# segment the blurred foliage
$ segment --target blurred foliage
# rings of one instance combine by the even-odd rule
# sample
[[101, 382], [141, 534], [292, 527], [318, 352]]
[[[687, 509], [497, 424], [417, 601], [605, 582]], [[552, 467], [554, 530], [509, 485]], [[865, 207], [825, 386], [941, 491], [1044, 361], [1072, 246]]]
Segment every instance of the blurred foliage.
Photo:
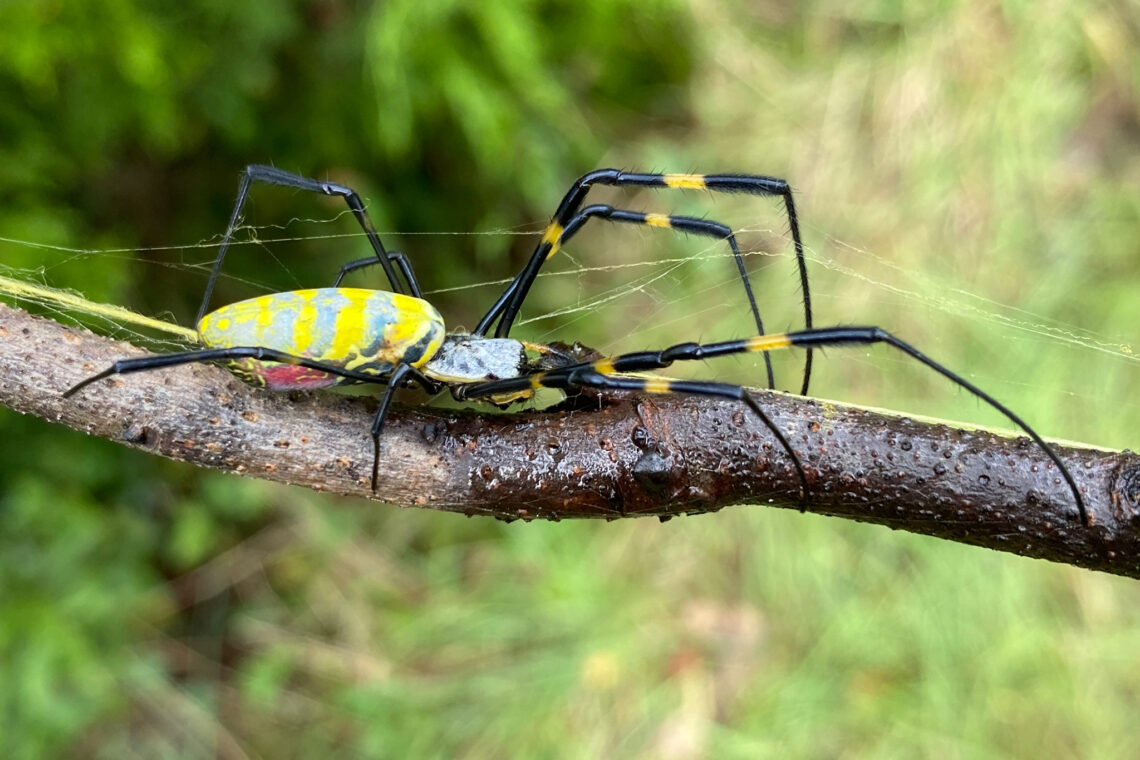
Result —
[[[189, 325], [243, 165], [259, 161], [352, 184], [435, 290], [510, 276], [527, 252], [543, 222], [572, 178], [593, 166], [766, 172], [792, 179], [812, 256], [820, 323], [877, 323], [896, 330], [1007, 401], [1046, 433], [1127, 446], [1140, 416], [1134, 360], [1140, 228], [1140, 15], [1134, 3], [840, 2], [458, 2], [22, 0], [0, 4], [0, 237], [38, 245], [0, 244], [0, 267]], [[1134, 721], [1138, 593], [1129, 582], [859, 526], [747, 509], [668, 523], [509, 525], [345, 501], [182, 467], [3, 412], [0, 497], [0, 740], [8, 757], [535, 757], [942, 757], [1135, 756]], [[314, 236], [353, 232], [336, 203], [263, 187], [247, 213], [259, 239], [279, 233], [295, 242], [237, 248], [216, 299], [328, 279], [360, 239], [334, 244]], [[720, 293], [738, 288], [685, 275], [602, 309], [527, 326], [597, 342], [632, 335], [645, 346], [748, 329]], [[818, 364], [817, 393], [985, 422], [985, 411], [896, 357], [834, 352]], [[756, 279], [777, 328], [799, 321], [780, 217], [754, 200], [716, 199], [716, 218], [756, 220], [749, 250], [764, 252]], [[616, 265], [694, 249], [690, 242], [599, 229], [583, 235], [565, 260]], [[440, 293], [451, 323], [472, 325], [494, 288]], [[532, 315], [567, 305], [565, 279], [535, 287]], [[711, 214], [708, 196], [664, 201], [665, 208]], [[461, 231], [497, 234], [419, 237]]]

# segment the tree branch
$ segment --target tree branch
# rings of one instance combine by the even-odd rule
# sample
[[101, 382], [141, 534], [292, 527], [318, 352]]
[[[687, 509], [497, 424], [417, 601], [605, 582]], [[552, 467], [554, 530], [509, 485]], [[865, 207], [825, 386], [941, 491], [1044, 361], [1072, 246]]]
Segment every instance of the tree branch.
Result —
[[666, 518], [748, 503], [798, 508], [1140, 578], [1140, 455], [1064, 446], [1055, 447], [1082, 489], [1093, 527], [1081, 525], [1071, 491], [1043, 452], [1026, 438], [934, 424], [837, 404], [767, 392], [756, 395], [799, 453], [811, 487], [804, 504], [798, 501], [799, 482], [786, 454], [748, 410], [732, 403], [668, 396], [604, 395], [584, 409], [499, 415], [419, 407], [393, 412], [384, 433], [378, 495], [370, 492], [371, 443], [368, 433], [376, 399], [324, 393], [272, 394], [245, 385], [219, 367], [191, 365], [109, 379], [65, 400], [62, 391], [119, 358], [141, 354], [139, 349], [0, 305], [0, 404], [166, 457], [330, 492], [396, 503], [513, 519], [612, 518], [651, 515]]

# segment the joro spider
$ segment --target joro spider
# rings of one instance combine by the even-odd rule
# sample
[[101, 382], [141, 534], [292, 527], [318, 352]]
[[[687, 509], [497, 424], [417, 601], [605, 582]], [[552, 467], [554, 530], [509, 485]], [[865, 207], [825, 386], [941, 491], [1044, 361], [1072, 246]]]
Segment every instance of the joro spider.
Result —
[[[249, 165], [243, 173], [237, 198], [206, 287], [196, 324], [204, 349], [120, 360], [63, 393], [68, 398], [100, 378], [196, 362], [218, 362], [244, 380], [271, 390], [320, 389], [354, 382], [386, 385], [370, 430], [373, 443], [372, 490], [376, 491], [380, 457], [380, 437], [395, 389], [414, 382], [433, 396], [446, 388], [458, 400], [478, 400], [504, 406], [532, 398], [539, 388], [617, 390], [716, 397], [744, 403], [778, 440], [799, 477], [802, 499], [810, 488], [800, 459], [785, 436], [743, 386], [713, 381], [688, 381], [628, 375], [668, 367], [674, 363], [752, 352], [764, 353], [769, 387], [775, 387], [768, 352], [793, 346], [807, 349], [801, 394], [807, 395], [813, 346], [886, 343], [924, 364], [994, 408], [1020, 428], [1049, 456], [1071, 489], [1083, 523], [1089, 524], [1085, 506], [1073, 477], [1054, 450], [1018, 415], [969, 381], [879, 327], [813, 327], [808, 279], [793, 197], [786, 180], [749, 174], [661, 174], [602, 169], [586, 173], [570, 186], [527, 263], [470, 333], [446, 332], [442, 316], [423, 296], [410, 262], [402, 253], [385, 249], [357, 193], [344, 185], [307, 178], [269, 166]], [[543, 264], [591, 219], [671, 229], [725, 241], [733, 253], [756, 326], [754, 337], [704, 344], [685, 342], [660, 350], [641, 351], [587, 361], [556, 348], [510, 339], [510, 329]], [[253, 182], [283, 186], [343, 198], [369, 240], [375, 255], [344, 264], [331, 287], [275, 293], [230, 304], [207, 313], [213, 290]], [[594, 185], [626, 186], [753, 194], [783, 198], [801, 281], [806, 329], [766, 335], [735, 236], [730, 227], [705, 219], [628, 210], [600, 204], [582, 205]], [[377, 264], [383, 269], [392, 291], [339, 287], [346, 273]]]

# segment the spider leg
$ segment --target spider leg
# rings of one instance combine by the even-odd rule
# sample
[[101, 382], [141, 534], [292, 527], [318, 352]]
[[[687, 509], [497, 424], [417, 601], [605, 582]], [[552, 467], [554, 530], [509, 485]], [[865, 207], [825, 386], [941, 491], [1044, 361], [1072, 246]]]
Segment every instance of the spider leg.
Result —
[[[591, 379], [591, 373], [606, 377], [616, 374], [666, 368], [676, 361], [699, 360], [744, 353], [769, 351], [794, 347], [885, 343], [910, 356], [956, 384], [998, 411], [1028, 435], [1054, 463], [1071, 490], [1081, 519], [1086, 526], [1090, 524], [1084, 501], [1073, 476], [1052, 447], [1018, 415], [985, 391], [890, 333], [877, 327], [834, 327], [811, 329], [708, 344], [681, 343], [662, 350], [631, 353], [556, 369], [527, 376], [466, 386], [461, 393], [468, 397], [510, 392], [528, 387], [570, 387], [570, 377]], [[651, 393], [685, 392], [702, 395], [701, 390], [689, 388], [680, 382], [657, 378], [628, 378], [632, 385], [608, 387], [626, 387]]]
[[[748, 288], [747, 272], [743, 269], [743, 262], [735, 235], [728, 226], [707, 219], [625, 210], [602, 204], [595, 204], [583, 208], [562, 227], [552, 241], [545, 258], [550, 258], [592, 218], [596, 218], [613, 222], [635, 224], [680, 231], [726, 241], [741, 268], [741, 274]], [[544, 260], [532, 259], [523, 274], [533, 281]], [[749, 288], [749, 299], [759, 334], [764, 334], [763, 323]], [[770, 358], [765, 354], [768, 388], [775, 388], [773, 369]], [[503, 337], [503, 324], [510, 324], [506, 317], [514, 317], [509, 311], [500, 324], [496, 336]], [[500, 302], [508, 297], [509, 289], [500, 298]], [[478, 326], [473, 334], [480, 334]]]
[[[715, 192], [740, 193], [783, 197], [800, 277], [806, 328], [812, 328], [812, 311], [807, 269], [792, 191], [786, 180], [768, 176], [737, 174], [678, 174], [634, 173], [613, 169], [600, 169], [588, 173], [576, 180], [561, 201], [541, 240], [524, 269], [520, 272], [480, 322], [474, 334], [485, 335], [495, 319], [501, 317], [496, 333], [496, 337], [506, 337], [542, 263], [556, 251], [554, 244], [568, 224], [578, 213], [590, 188], [595, 185], [649, 187], [679, 189], [704, 189]], [[749, 278], [737, 252], [736, 260], [757, 326], [757, 333], [763, 333]], [[800, 395], [807, 395], [811, 373], [812, 353], [810, 348], [806, 351], [804, 376]]]
[[380, 453], [380, 436], [389, 411], [391, 401], [408, 372], [415, 369], [407, 364], [399, 364], [388, 378], [388, 382], [382, 397], [372, 425], [370, 434], [373, 442], [373, 458], [371, 478], [371, 491], [376, 492], [377, 488]]
[[[809, 491], [808, 482], [801, 461], [785, 435], [748, 391], [742, 386], [718, 382], [670, 380], [660, 387], [661, 379], [626, 377], [608, 375], [588, 369], [579, 369], [566, 376], [567, 387], [590, 387], [599, 389], [628, 390], [655, 393], [670, 393], [716, 397], [743, 402], [751, 409], [776, 438], [791, 460], [801, 484], [799, 498], [803, 503]], [[806, 510], [801, 505], [801, 512]]]
[[363, 383], [384, 384], [388, 383], [388, 376], [358, 372], [304, 357], [297, 356], [265, 347], [252, 346], [205, 349], [165, 354], [150, 355], [116, 361], [108, 368], [77, 383], [62, 394], [65, 398], [73, 395], [87, 386], [101, 379], [120, 374], [127, 374], [192, 363], [219, 362], [245, 358], [301, 366]]
[[755, 413], [789, 455], [801, 484], [799, 496], [802, 503], [810, 489], [801, 461], [785, 435], [745, 388], [727, 383], [699, 381], [679, 381], [656, 378], [641, 378], [615, 375], [605, 359], [523, 377], [466, 385], [456, 389], [456, 398], [473, 399], [529, 388], [547, 387], [568, 390], [585, 387], [607, 390], [627, 390], [651, 393], [672, 393], [721, 398], [743, 402]]
[[200, 321], [207, 311], [221, 266], [241, 217], [251, 184], [257, 182], [294, 188], [343, 198], [367, 236], [376, 256], [395, 292], [404, 293], [404, 289], [368, 216], [362, 201], [356, 192], [348, 187], [331, 182], [316, 180], [265, 165], [248, 165], [243, 172], [235, 205], [210, 274], [196, 321]]
[[407, 364], [399, 364], [387, 375], [361, 373], [313, 360], [262, 347], [232, 347], [147, 356], [117, 361], [108, 368], [76, 384], [62, 394], [66, 399], [92, 383], [110, 376], [157, 369], [191, 363], [214, 362], [245, 358], [302, 366], [365, 383], [386, 385], [371, 430], [371, 437], [373, 442], [372, 491], [377, 489], [379, 462], [379, 440], [395, 390], [402, 386], [404, 379], [410, 379], [419, 384], [430, 394], [439, 393], [440, 384], [426, 377], [416, 368]]
[[[392, 251], [387, 254], [388, 260], [395, 263], [404, 277], [410, 289], [410, 294], [418, 298], [422, 298], [422, 292], [409, 261], [402, 252]], [[334, 288], [340, 287], [341, 283], [346, 275], [355, 271], [376, 265], [380, 262], [373, 256], [351, 261], [342, 266], [333, 284]]]
[[441, 385], [425, 376], [416, 368], [407, 364], [399, 364], [386, 381], [387, 384], [374, 419], [370, 434], [373, 442], [374, 451], [371, 481], [371, 490], [375, 493], [377, 489], [380, 454], [380, 437], [396, 390], [402, 386], [405, 378], [409, 378], [422, 386], [426, 392], [432, 395], [439, 392]]

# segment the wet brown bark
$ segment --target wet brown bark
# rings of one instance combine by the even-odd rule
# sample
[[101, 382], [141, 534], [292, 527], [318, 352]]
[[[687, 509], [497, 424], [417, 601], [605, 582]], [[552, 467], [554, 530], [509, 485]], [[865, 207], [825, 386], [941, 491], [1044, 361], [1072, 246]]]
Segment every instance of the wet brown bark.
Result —
[[1073, 495], [1045, 454], [1026, 438], [928, 423], [853, 407], [765, 392], [756, 394], [778, 426], [785, 431], [804, 463], [811, 490], [801, 502], [794, 468], [767, 430], [736, 404], [676, 397], [608, 396], [589, 400], [585, 408], [503, 415], [419, 407], [394, 411], [384, 435], [379, 493], [370, 493], [371, 441], [368, 434], [376, 399], [326, 394], [273, 394], [246, 386], [219, 367], [192, 365], [100, 381], [68, 400], [60, 392], [117, 359], [141, 353], [139, 349], [0, 305], [0, 404], [162, 456], [321, 490], [394, 503], [512, 519], [614, 518], [653, 515], [661, 518], [712, 511], [736, 504], [765, 504], [838, 516], [1140, 578], [1140, 455], [1058, 445], [1056, 449], [1080, 485], [1093, 525], [1080, 524]]

